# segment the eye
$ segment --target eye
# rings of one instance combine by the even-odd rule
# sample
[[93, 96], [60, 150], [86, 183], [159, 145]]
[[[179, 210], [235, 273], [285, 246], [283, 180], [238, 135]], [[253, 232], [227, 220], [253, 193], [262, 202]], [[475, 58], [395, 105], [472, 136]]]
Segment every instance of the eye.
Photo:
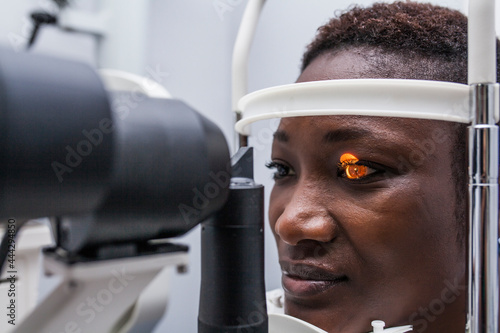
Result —
[[359, 179], [368, 176], [370, 173], [369, 167], [363, 165], [349, 164], [351, 165], [346, 165], [344, 169], [345, 171], [346, 178], [351, 179]]
[[278, 180], [282, 179], [286, 177], [293, 176], [295, 175], [295, 171], [285, 164], [274, 161], [268, 163], [266, 163], [266, 167], [270, 169], [274, 169], [276, 170], [273, 175], [273, 180]]
[[346, 178], [350, 180], [360, 180], [365, 178], [382, 172], [382, 171], [373, 167], [372, 163], [365, 161], [361, 161], [353, 155], [348, 153], [346, 153], [341, 156], [340, 161], [338, 165], [339, 169], [339, 175]]

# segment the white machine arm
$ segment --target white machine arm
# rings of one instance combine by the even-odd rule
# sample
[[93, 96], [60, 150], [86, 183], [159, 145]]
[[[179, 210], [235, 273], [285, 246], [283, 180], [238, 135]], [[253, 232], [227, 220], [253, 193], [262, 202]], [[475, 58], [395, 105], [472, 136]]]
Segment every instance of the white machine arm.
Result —
[[168, 293], [166, 287], [164, 270], [175, 267], [184, 268], [188, 262], [187, 252], [176, 252], [137, 257], [99, 261], [73, 263], [66, 263], [54, 252], [46, 252], [44, 265], [47, 274], [55, 274], [61, 276], [62, 280], [52, 293], [18, 326], [14, 332], [22, 333], [27, 332], [52, 333], [57, 332], [111, 332], [115, 333], [136, 332], [149, 332], [154, 326], [145, 331], [142, 323], [136, 323], [137, 313], [136, 304], [140, 295], [157, 276], [161, 275], [162, 288], [156, 288], [156, 296], [160, 298], [159, 304], [164, 304], [159, 310], [164, 310]]

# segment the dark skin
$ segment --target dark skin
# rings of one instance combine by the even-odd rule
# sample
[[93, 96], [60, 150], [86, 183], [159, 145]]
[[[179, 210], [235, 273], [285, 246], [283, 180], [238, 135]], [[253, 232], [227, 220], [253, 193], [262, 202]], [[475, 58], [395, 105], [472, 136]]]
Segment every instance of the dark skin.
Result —
[[[450, 168], [452, 161], [453, 134], [450, 124], [438, 121], [396, 118], [349, 116], [283, 118], [276, 134], [272, 150], [276, 182], [271, 194], [269, 217], [277, 244], [283, 275], [286, 313], [311, 323], [331, 333], [357, 333], [371, 331], [371, 320], [385, 320], [387, 327], [414, 324], [414, 332], [464, 332], [466, 313], [466, 241], [456, 236], [465, 234], [456, 220], [455, 187]], [[369, 64], [355, 49], [317, 57], [299, 77], [298, 82], [332, 79], [375, 78]], [[338, 165], [345, 156], [351, 156], [347, 163]]]

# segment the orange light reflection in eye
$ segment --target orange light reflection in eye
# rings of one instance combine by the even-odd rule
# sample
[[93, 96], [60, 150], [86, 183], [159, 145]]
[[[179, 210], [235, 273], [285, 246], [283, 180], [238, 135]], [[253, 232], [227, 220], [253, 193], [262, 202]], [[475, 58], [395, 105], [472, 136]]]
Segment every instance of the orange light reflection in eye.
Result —
[[342, 168], [344, 168], [346, 177], [349, 179], [359, 179], [367, 176], [368, 172], [368, 167], [361, 165], [355, 164], [360, 160], [350, 153], [346, 153], [341, 156], [340, 161]]
[[348, 165], [345, 170], [347, 178], [350, 179], [359, 179], [364, 177], [368, 175], [368, 171], [366, 166], [358, 165]]
[[342, 163], [346, 162], [350, 162], [354, 163], [360, 160], [355, 157], [355, 156], [349, 153], [344, 153], [340, 158], [340, 162]]

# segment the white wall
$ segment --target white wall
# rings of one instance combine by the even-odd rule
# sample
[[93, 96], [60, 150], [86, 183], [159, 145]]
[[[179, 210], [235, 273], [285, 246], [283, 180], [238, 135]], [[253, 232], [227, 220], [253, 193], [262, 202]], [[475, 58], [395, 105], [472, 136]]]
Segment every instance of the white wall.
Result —
[[[151, 4], [146, 62], [143, 66], [142, 76], [147, 74], [149, 68], [161, 71], [160, 83], [168, 89], [174, 97], [184, 100], [216, 123], [224, 132], [229, 143], [233, 142], [233, 116], [230, 109], [230, 74], [232, 49], [240, 20], [247, 0], [149, 0]], [[289, 0], [285, 1], [269, 0], [264, 9], [251, 53], [249, 87], [251, 91], [275, 85], [290, 83], [298, 76], [300, 59], [306, 45], [313, 37], [318, 26], [326, 22], [336, 11], [345, 9], [354, 2], [365, 6], [374, 2], [369, 0]], [[191, 266], [188, 274], [174, 277], [172, 284], [172, 298], [167, 314], [154, 332], [196, 332], [200, 275], [200, 238], [199, 227], [178, 240], [190, 245]], [[55, 54], [62, 57], [78, 59], [95, 65], [95, 43], [91, 37], [60, 32], [53, 28], [48, 28], [42, 32], [34, 51]], [[27, 12], [32, 9], [49, 6], [50, 0], [0, 0], [2, 15], [0, 22], [0, 43], [10, 47], [18, 47], [29, 32], [29, 25], [26, 21]], [[264, 168], [264, 163], [270, 160], [270, 129], [274, 123], [263, 122], [254, 126], [253, 130], [256, 136], [249, 141], [256, 147], [256, 180], [266, 185], [266, 198], [272, 185], [270, 172]], [[267, 227], [266, 234], [266, 283], [269, 290], [280, 286], [280, 274], [274, 242]], [[463, 10], [467, 7], [462, 0], [443, 0], [430, 2]], [[75, 1], [80, 6], [91, 11], [96, 8], [97, 0]], [[134, 51], [134, 45], [130, 45], [130, 50], [123, 50], [123, 57]]]

